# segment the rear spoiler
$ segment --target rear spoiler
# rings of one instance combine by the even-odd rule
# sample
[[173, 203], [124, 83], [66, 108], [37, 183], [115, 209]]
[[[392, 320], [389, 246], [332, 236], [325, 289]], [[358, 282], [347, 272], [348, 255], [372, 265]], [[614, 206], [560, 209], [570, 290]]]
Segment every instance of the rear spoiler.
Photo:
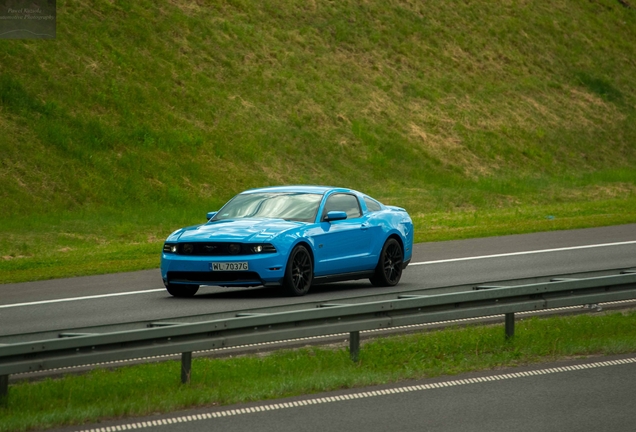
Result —
[[407, 211], [403, 208], [395, 206], [389, 205], [386, 206], [386, 207], [392, 210], [397, 211], [405, 212]]

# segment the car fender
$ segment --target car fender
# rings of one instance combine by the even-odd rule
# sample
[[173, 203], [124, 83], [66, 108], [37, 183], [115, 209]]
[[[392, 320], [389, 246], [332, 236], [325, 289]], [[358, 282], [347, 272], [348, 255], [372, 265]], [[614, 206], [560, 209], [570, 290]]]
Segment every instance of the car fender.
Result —
[[395, 236], [399, 238], [403, 248], [404, 260], [406, 262], [410, 261], [412, 254], [413, 236], [413, 225], [412, 221], [406, 212], [402, 210], [394, 213], [392, 212], [385, 216], [382, 223], [385, 228], [385, 235], [379, 248], [381, 249], [388, 238], [392, 236]]

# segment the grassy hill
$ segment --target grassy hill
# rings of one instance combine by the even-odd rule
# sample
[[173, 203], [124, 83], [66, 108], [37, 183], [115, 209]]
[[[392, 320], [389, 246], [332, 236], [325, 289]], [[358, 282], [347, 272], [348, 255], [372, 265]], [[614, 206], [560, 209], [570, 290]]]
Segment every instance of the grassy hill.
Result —
[[405, 206], [415, 219], [419, 241], [636, 222], [636, 10], [617, 0], [501, 1], [496, 2], [343, 0], [211, 1], [186, 0], [118, 2], [103, 0], [57, 1], [57, 40], [0, 40], [0, 282], [157, 267], [162, 239], [180, 225], [202, 222], [204, 215], [244, 188], [287, 183], [337, 184], [360, 189], [389, 204]]

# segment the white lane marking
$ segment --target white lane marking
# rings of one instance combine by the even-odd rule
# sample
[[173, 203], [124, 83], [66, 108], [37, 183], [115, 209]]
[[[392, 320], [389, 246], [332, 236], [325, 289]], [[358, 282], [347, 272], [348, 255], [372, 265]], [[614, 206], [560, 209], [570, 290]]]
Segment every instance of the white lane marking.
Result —
[[25, 306], [30, 306], [47, 304], [54, 303], [66, 302], [91, 299], [97, 299], [101, 298], [123, 296], [128, 295], [143, 294], [155, 292], [165, 291], [165, 289], [153, 289], [149, 290], [127, 292], [106, 294], [89, 296], [71, 298], [67, 298], [48, 300], [34, 302], [20, 303], [4, 305], [0, 305], [0, 309]]
[[636, 356], [622, 359], [534, 370], [517, 373], [504, 373], [475, 378], [451, 380], [434, 383], [415, 385], [370, 391], [364, 391], [343, 395], [339, 395], [286, 402], [281, 402], [246, 408], [231, 408], [194, 415], [186, 415], [155, 421], [141, 421], [112, 426], [84, 430], [80, 432], [112, 432], [115, 428], [126, 430], [143, 429], [155, 426], [179, 423], [190, 423], [195, 421], [210, 420], [221, 417], [232, 417], [265, 411], [297, 408], [310, 405], [343, 402], [354, 399], [361, 399], [392, 395], [393, 394], [433, 390], [445, 387], [468, 385], [513, 379], [517, 379], [549, 374], [561, 373], [636, 363]]
[[493, 258], [514, 256], [545, 253], [565, 251], [606, 247], [627, 245], [636, 244], [636, 241], [625, 241], [627, 242], [622, 242], [599, 244], [588, 245], [568, 247], [549, 249], [518, 252], [478, 256], [465, 257], [431, 261], [412, 263], [408, 266], [419, 265], [423, 265], [443, 263], [462, 261], [475, 260]]
[[[463, 261], [513, 256], [564, 251], [573, 250], [626, 245], [636, 244], [636, 241], [629, 241], [625, 242], [621, 242], [589, 245], [530, 251], [517, 252], [479, 256], [466, 257], [432, 261], [410, 263], [409, 266], [423, 265]], [[0, 305], [0, 309], [24, 306], [30, 306], [81, 300], [96, 299], [110, 297], [148, 293], [164, 291], [164, 289], [154, 289], [150, 290], [127, 292], [98, 295], [81, 297], [47, 300], [36, 302], [21, 303], [4, 305]]]

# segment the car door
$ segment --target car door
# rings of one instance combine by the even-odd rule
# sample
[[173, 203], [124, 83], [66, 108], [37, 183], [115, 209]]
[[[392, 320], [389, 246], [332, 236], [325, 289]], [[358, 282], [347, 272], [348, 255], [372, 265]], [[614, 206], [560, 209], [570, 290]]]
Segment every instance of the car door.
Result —
[[[371, 269], [376, 264], [370, 262], [371, 240], [372, 231], [368, 227], [367, 223], [368, 216], [363, 214], [357, 197], [349, 193], [333, 193], [327, 198], [321, 214], [320, 228], [314, 236], [316, 254], [315, 259], [315, 276], [322, 276], [354, 272]], [[327, 214], [331, 211], [338, 211], [347, 213], [347, 219], [330, 221], [326, 220]]]

